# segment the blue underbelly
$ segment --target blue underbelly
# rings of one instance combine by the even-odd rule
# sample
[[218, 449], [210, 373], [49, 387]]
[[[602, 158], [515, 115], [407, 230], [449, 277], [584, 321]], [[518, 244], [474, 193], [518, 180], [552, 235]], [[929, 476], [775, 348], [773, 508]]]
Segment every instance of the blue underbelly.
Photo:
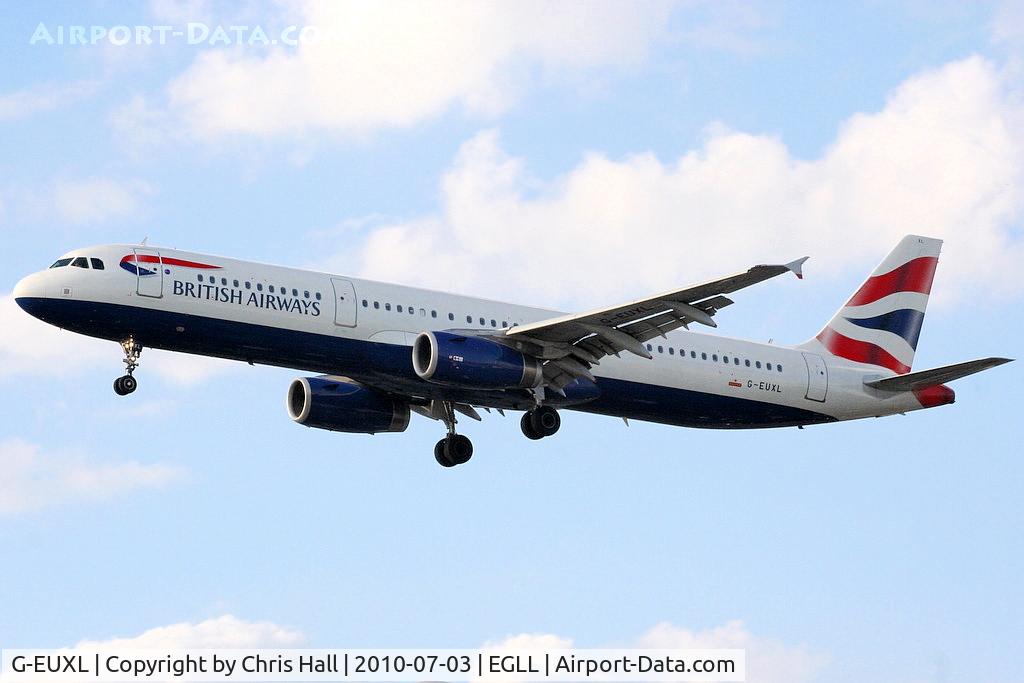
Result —
[[[533, 406], [530, 394], [521, 390], [505, 392], [458, 390], [427, 383], [414, 374], [409, 347], [193, 315], [114, 304], [47, 298], [21, 298], [16, 302], [30, 314], [53, 325], [86, 335], [119, 342], [131, 335], [141, 346], [289, 368], [308, 373], [344, 375], [390, 392], [424, 398], [440, 398], [496, 408], [527, 409]], [[789, 426], [833, 421], [831, 417], [817, 412], [745, 399], [616, 379], [598, 378], [600, 396], [590, 402], [565, 407], [592, 413], [681, 426], [716, 428], [748, 428]]]

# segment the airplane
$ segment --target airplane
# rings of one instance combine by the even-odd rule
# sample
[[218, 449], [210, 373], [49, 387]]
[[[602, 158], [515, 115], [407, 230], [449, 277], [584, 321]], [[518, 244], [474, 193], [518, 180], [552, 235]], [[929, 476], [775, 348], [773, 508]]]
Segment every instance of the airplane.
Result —
[[478, 410], [523, 411], [520, 430], [531, 440], [550, 437], [560, 429], [559, 408], [679, 426], [726, 429], [789, 427], [884, 416], [954, 403], [955, 394], [945, 383], [1011, 361], [1005, 358], [985, 358], [917, 372], [911, 371], [942, 241], [908, 234], [816, 336], [792, 348], [691, 332], [690, 324], [717, 327], [717, 313], [735, 302], [728, 295], [788, 272], [801, 278], [806, 257], [781, 265], [757, 265], [744, 272], [622, 304], [573, 314], [360, 279], [143, 245], [104, 245], [70, 251], [46, 269], [23, 278], [13, 292], [19, 306], [34, 317], [66, 330], [120, 343], [127, 372], [113, 383], [117, 395], [131, 394], [138, 387], [134, 373], [146, 347], [290, 368], [316, 375], [296, 378], [286, 390], [286, 408], [292, 420], [307, 427], [352, 433], [403, 432], [413, 412], [443, 423], [448, 433], [434, 447], [435, 460], [445, 468], [466, 463], [474, 455], [471, 440], [456, 431], [459, 416], [481, 420]]

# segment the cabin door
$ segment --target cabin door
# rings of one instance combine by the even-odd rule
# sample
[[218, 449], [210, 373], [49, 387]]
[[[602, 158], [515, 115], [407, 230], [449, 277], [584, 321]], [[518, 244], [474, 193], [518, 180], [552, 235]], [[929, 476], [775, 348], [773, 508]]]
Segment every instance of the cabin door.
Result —
[[140, 249], [134, 249], [135, 259], [135, 265], [137, 273], [137, 293], [141, 296], [156, 298], [162, 297], [164, 270], [160, 253], [154, 250]]
[[337, 278], [332, 278], [332, 282], [335, 296], [335, 324], [339, 326], [350, 327], [355, 327], [357, 318], [357, 305], [356, 296], [353, 283], [348, 280]]

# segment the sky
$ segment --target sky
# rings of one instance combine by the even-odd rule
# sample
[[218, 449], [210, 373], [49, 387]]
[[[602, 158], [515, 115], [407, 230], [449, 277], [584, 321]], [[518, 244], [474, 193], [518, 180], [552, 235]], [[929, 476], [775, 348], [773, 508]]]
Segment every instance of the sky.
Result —
[[[1017, 362], [956, 383], [957, 404], [884, 419], [783, 430], [725, 432], [690, 430], [565, 412], [558, 436], [530, 443], [512, 415], [461, 425], [477, 446], [471, 464], [445, 471], [431, 457], [442, 428], [417, 417], [406, 434], [343, 435], [302, 428], [288, 420], [283, 397], [296, 372], [146, 351], [134, 396], [118, 399], [110, 385], [123, 366], [117, 346], [57, 331], [22, 314], [9, 295], [17, 280], [77, 246], [135, 241], [486, 296], [570, 311], [611, 304], [764, 263], [810, 256], [803, 280], [780, 278], [743, 292], [718, 318], [720, 334], [790, 345], [811, 337], [902, 235], [913, 232], [946, 240], [914, 369], [994, 355], [1019, 358], [1024, 319], [1024, 4], [947, 2], [330, 3], [151, 1], [12, 4], [0, 24], [0, 387], [0, 646], [42, 648], [119, 641], [158, 646], [469, 647], [509, 640], [600, 646], [743, 647], [750, 682], [1023, 682], [1024, 569], [1022, 428], [1014, 396], [1024, 368]], [[124, 45], [117, 32], [77, 46], [57, 39], [58, 27], [179, 27], [248, 26], [239, 38]], [[275, 39], [311, 26], [296, 44], [263, 44], [254, 27]]]

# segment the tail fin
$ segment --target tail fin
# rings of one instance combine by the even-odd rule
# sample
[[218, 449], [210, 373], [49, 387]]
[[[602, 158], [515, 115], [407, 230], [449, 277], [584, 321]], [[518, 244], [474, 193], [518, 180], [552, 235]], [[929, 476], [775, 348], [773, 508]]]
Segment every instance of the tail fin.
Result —
[[937, 239], [908, 234], [894, 249], [816, 337], [804, 344], [801, 348], [823, 352], [851, 361], [884, 367], [898, 374], [910, 373], [925, 313], [942, 242]]

